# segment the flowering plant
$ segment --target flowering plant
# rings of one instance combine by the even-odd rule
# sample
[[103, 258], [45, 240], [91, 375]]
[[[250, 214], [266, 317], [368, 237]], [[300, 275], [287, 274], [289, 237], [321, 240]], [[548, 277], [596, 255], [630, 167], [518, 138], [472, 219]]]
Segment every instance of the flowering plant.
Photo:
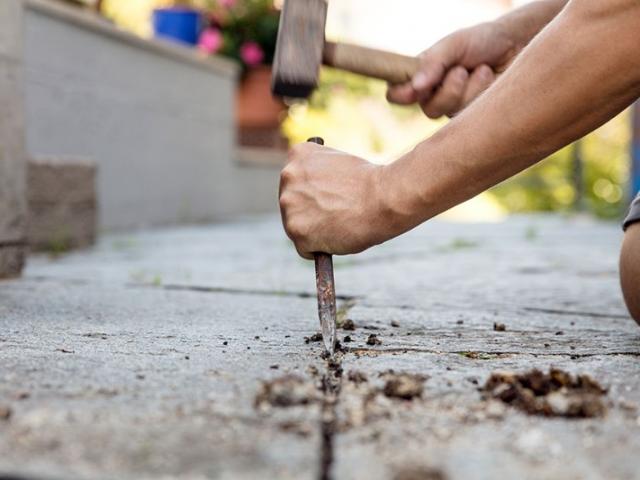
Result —
[[206, 11], [206, 25], [200, 37], [199, 46], [200, 50], [208, 54], [218, 54], [232, 58], [240, 62], [245, 70], [262, 64], [271, 65], [274, 56], [279, 20], [279, 11], [273, 6], [273, 0], [208, 0]]

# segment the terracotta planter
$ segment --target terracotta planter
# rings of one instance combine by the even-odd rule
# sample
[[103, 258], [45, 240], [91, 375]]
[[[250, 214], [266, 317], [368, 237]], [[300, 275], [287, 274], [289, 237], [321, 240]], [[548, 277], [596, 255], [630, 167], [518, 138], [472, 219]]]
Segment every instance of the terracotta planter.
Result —
[[286, 106], [282, 101], [273, 97], [270, 90], [271, 78], [271, 66], [260, 66], [249, 70], [238, 86], [236, 94], [236, 119], [239, 136], [239, 143], [243, 145], [278, 148], [286, 148], [287, 144], [280, 134], [280, 125], [285, 116]]

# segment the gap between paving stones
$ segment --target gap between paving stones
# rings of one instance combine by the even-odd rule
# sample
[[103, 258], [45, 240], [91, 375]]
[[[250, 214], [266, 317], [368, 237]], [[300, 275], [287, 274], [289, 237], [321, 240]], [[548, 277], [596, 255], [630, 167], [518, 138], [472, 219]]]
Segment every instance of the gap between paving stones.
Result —
[[[322, 403], [321, 415], [320, 436], [322, 442], [320, 455], [319, 476], [319, 480], [328, 480], [332, 479], [332, 468], [335, 457], [335, 452], [334, 439], [337, 434], [337, 412], [342, 384], [342, 361], [343, 357], [349, 350], [335, 352], [334, 358], [326, 358], [325, 362], [326, 366], [321, 385]], [[336, 314], [338, 323], [346, 320], [350, 310], [356, 306], [356, 299], [351, 298], [338, 307]]]
[[448, 351], [410, 347], [384, 348], [373, 348], [357, 347], [350, 349], [348, 353], [359, 354], [371, 354], [375, 355], [405, 353], [410, 352], [449, 355], [466, 355], [470, 354], [491, 356], [495, 357], [500, 356], [506, 356], [529, 355], [534, 357], [545, 356], [550, 356], [578, 358], [584, 358], [606, 356], [625, 356], [640, 357], [640, 352], [628, 351], [597, 353], [590, 353], [582, 354], [578, 353], [546, 352], [542, 353], [538, 352], [510, 351]]
[[[546, 313], [551, 315], [570, 316], [584, 316], [592, 318], [615, 319], [620, 319], [632, 321], [631, 317], [627, 314], [623, 314], [579, 311], [556, 309], [551, 309], [513, 304], [490, 304], [488, 310], [494, 310], [500, 308], [512, 308], [516, 310], [521, 310], [527, 312]], [[393, 304], [385, 303], [384, 308], [391, 309], [403, 310], [411, 312], [429, 312], [431, 308], [423, 307], [417, 307], [405, 304]], [[367, 303], [367, 298], [363, 296], [354, 296], [355, 299], [364, 301], [360, 306], [366, 308], [376, 308], [381, 306], [374, 303]], [[437, 304], [436, 306], [440, 308], [450, 308], [461, 309], [461, 305], [453, 304], [449, 305], [445, 304]]]
[[580, 316], [584, 316], [594, 318], [609, 318], [626, 319], [624, 320], [631, 318], [627, 315], [619, 314], [606, 314], [594, 312], [574, 311], [568, 310], [552, 309], [536, 307], [529, 307], [525, 306], [521, 309], [531, 312], [545, 313], [557, 315]]
[[[181, 284], [164, 284], [142, 283], [134, 283], [128, 282], [123, 285], [128, 288], [138, 288], [175, 291], [184, 291], [200, 293], [222, 293], [236, 295], [265, 296], [307, 298], [315, 298], [317, 294], [316, 292], [282, 290], [268, 290], [235, 288]], [[64, 284], [85, 285], [92, 284], [89, 280], [81, 279], [63, 278], [47, 276], [31, 276], [23, 278], [23, 280], [39, 282], [55, 282]], [[336, 300], [350, 302], [364, 299], [364, 296], [352, 295], [344, 295], [336, 294]]]
[[[317, 294], [314, 292], [278, 290], [271, 290], [249, 289], [204, 286], [192, 285], [168, 284], [155, 285], [151, 284], [144, 284], [133, 283], [125, 286], [136, 288], [155, 288], [174, 291], [186, 291], [204, 293], [222, 293], [244, 295], [271, 296], [305, 298], [315, 298]], [[336, 295], [335, 297], [337, 300], [349, 302], [363, 297], [344, 295]]]

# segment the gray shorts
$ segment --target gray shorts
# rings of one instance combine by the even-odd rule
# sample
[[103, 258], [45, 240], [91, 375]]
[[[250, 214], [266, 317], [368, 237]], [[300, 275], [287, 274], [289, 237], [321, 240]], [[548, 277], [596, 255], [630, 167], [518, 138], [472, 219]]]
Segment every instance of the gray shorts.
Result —
[[640, 221], [640, 194], [634, 199], [631, 205], [627, 216], [624, 221], [623, 226], [624, 231], [632, 224]]

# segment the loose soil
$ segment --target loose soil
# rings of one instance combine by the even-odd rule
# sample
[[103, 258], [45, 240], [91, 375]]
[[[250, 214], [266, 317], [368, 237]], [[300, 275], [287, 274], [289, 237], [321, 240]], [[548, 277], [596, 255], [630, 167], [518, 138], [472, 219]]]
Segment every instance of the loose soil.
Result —
[[263, 382], [255, 398], [254, 404], [255, 408], [262, 409], [272, 407], [279, 407], [284, 408], [299, 405], [306, 405], [314, 402], [318, 400], [318, 393], [316, 388], [312, 383], [297, 375], [286, 375], [270, 381]]
[[392, 398], [398, 398], [406, 400], [411, 400], [416, 397], [421, 397], [424, 389], [424, 383], [427, 378], [421, 375], [402, 373], [398, 374], [392, 373], [386, 374], [386, 382], [383, 391], [386, 396]]
[[602, 417], [606, 412], [606, 408], [603, 398], [608, 391], [588, 375], [581, 375], [573, 376], [565, 371], [551, 368], [548, 374], [535, 369], [523, 374], [519, 374], [508, 372], [492, 374], [482, 389], [486, 397], [498, 399], [527, 413], [533, 415], [552, 416], [574, 418], [581, 418]]

